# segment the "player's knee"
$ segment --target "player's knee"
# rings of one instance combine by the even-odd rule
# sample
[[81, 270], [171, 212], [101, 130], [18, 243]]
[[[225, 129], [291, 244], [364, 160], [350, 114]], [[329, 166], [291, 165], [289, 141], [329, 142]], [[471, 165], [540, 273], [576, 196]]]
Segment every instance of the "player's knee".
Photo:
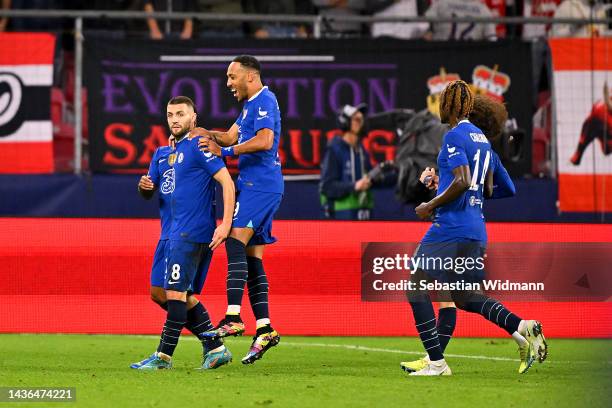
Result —
[[[231, 232], [230, 233], [230, 239], [234, 239], [241, 242], [245, 247], [253, 235], [255, 231], [251, 228], [232, 228]], [[226, 244], [227, 246], [227, 242], [226, 240]]]
[[[246, 250], [247, 255], [248, 259], [253, 258], [259, 259], [258, 260], [260, 264], [262, 262], [265, 245], [253, 245], [247, 247]], [[251, 261], [250, 260], [249, 263], [249, 267], [251, 263]], [[258, 261], [254, 261], [252, 262], [256, 262]]]
[[159, 287], [151, 287], [150, 293], [150, 297], [152, 301], [159, 305], [161, 305], [165, 304], [167, 300], [166, 298], [165, 291], [163, 288]]
[[483, 296], [477, 292], [469, 291], [453, 291], [451, 293], [453, 301], [456, 307], [462, 310], [469, 311], [478, 312], [478, 311], [476, 306], [483, 300]]
[[189, 310], [196, 306], [199, 302], [199, 301], [196, 297], [191, 294], [190, 293], [187, 297], [187, 309]]
[[226, 240], [225, 244], [226, 250], [228, 257], [242, 253], [244, 253], [245, 249], [245, 244], [239, 239], [232, 237], [231, 237]]
[[454, 302], [454, 303], [456, 307], [457, 308], [461, 310], [467, 311], [467, 304], [465, 302], [459, 301]]
[[416, 290], [407, 290], [406, 293], [407, 298], [410, 303], [415, 303], [424, 302], [428, 301], [428, 293], [425, 291], [418, 289], [414, 289]]
[[187, 300], [187, 293], [185, 292], [180, 292], [173, 290], [166, 290], [166, 298], [168, 301], [171, 300], [176, 300], [186, 302]]

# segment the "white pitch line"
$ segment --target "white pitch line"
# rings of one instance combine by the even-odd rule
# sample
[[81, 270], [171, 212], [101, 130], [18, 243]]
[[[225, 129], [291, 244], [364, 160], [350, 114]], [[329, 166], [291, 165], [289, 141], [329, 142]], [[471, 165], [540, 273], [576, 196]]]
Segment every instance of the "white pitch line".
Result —
[[[415, 355], [424, 355], [424, 351], [412, 351], [396, 349], [378, 348], [364, 346], [341, 344], [319, 343], [309, 343], [282, 341], [281, 345], [312, 347], [333, 348], [337, 348], [358, 351], [366, 351], [387, 353]], [[448, 354], [444, 355], [453, 358], [459, 358], [483, 360], [496, 361], [504, 361], [515, 362], [519, 360], [505, 357], [500, 357], [476, 355]], [[578, 360], [555, 360], [546, 362], [548, 364], [598, 364], [594, 361]], [[147, 339], [159, 339], [159, 335], [117, 335], [120, 336]], [[184, 337], [183, 335], [182, 341], [198, 341], [200, 340], [193, 336]], [[233, 338], [232, 341], [245, 342], [251, 340], [247, 338]], [[94, 334], [89, 336], [114, 336], [111, 334]], [[612, 365], [612, 359], [605, 361], [598, 362]], [[70, 334], [58, 333], [56, 335], [72, 335]]]
[[[423, 351], [411, 351], [396, 349], [379, 348], [355, 345], [320, 343], [307, 343], [280, 341], [282, 345], [312, 347], [335, 348], [358, 351], [364, 351], [388, 353], [399, 354], [417, 355], [421, 356], [425, 355]], [[504, 357], [497, 357], [477, 355], [467, 355], [446, 353], [444, 357], [496, 361], [503, 361], [516, 362], [520, 359], [516, 359]], [[588, 361], [561, 361], [555, 360], [554, 363], [593, 363]], [[159, 338], [159, 336], [135, 335], [126, 335], [131, 337], [146, 338]], [[196, 337], [191, 336], [187, 337], [182, 337], [181, 340], [195, 341], [199, 341]], [[235, 338], [231, 341], [248, 340], [243, 338]]]
[[[397, 349], [393, 349], [379, 348], [355, 345], [334, 344], [316, 343], [308, 343], [282, 342], [286, 345], [297, 346], [323, 347], [332, 348], [340, 348], [349, 350], [379, 352], [399, 354], [422, 355], [426, 354], [422, 351], [409, 351]], [[488, 356], [472, 355], [450, 354], [446, 353], [444, 357], [461, 358], [483, 360], [508, 361], [518, 361], [518, 359], [507, 358], [503, 357], [492, 357]]]

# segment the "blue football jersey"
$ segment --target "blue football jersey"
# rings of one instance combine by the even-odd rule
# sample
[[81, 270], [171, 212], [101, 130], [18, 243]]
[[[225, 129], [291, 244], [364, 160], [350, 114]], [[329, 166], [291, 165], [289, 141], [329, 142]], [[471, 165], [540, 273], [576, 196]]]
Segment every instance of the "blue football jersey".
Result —
[[470, 165], [471, 181], [469, 189], [456, 199], [448, 204], [438, 207], [435, 211], [433, 224], [425, 235], [424, 241], [431, 242], [441, 242], [456, 241], [464, 239], [476, 240], [486, 242], [487, 238], [482, 208], [484, 199], [484, 185], [486, 181], [486, 175], [490, 167], [492, 150], [489, 142], [481, 130], [467, 120], [463, 120], [445, 135], [437, 161], [439, 172], [439, 178], [438, 195], [446, 190], [454, 179], [453, 169], [463, 165]]
[[209, 243], [212, 239], [213, 234], [216, 227], [215, 216], [215, 181], [213, 176], [225, 166], [221, 159], [208, 152], [204, 153], [198, 149], [198, 138], [188, 139], [186, 135], [183, 139], [176, 143], [176, 149], [168, 158], [170, 165], [174, 168], [175, 184], [171, 199], [172, 207], [172, 223], [170, 239], [175, 240], [181, 240], [196, 243]]
[[160, 146], [154, 153], [149, 168], [148, 175], [154, 184], [158, 189], [159, 203], [161, 223], [161, 240], [169, 238], [172, 217], [171, 212], [171, 194], [174, 189], [174, 169], [168, 164], [168, 156], [172, 153], [172, 148], [168, 146]]
[[258, 93], [254, 95], [244, 104], [243, 109], [236, 121], [239, 130], [238, 143], [243, 143], [254, 137], [259, 130], [266, 128], [271, 129], [274, 133], [274, 143], [270, 150], [239, 155], [239, 176], [237, 180], [237, 190], [249, 189], [263, 192], [284, 193], [284, 184], [278, 150], [280, 140], [281, 124], [280, 112], [276, 97], [265, 85]]

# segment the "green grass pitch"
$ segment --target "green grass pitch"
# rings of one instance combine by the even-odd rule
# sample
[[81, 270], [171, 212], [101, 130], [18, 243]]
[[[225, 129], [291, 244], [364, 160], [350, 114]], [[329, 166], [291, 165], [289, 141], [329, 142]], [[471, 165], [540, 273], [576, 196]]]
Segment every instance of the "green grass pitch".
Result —
[[417, 338], [379, 337], [283, 337], [279, 346], [271, 350], [255, 365], [245, 366], [239, 362], [250, 344], [250, 338], [229, 339], [227, 343], [234, 356], [234, 363], [216, 370], [197, 371], [201, 358], [201, 347], [193, 336], [181, 338], [174, 359], [175, 370], [144, 372], [128, 369], [129, 364], [148, 356], [156, 346], [157, 336], [45, 335], [0, 334], [0, 387], [76, 387], [77, 403], [0, 403], [5, 406], [164, 407], [410, 407], [446, 406], [451, 407], [593, 407], [608, 406], [612, 400], [612, 340], [549, 340], [549, 359], [543, 364], [536, 364], [524, 375], [517, 374], [518, 354], [513, 340], [497, 339], [453, 339], [447, 350], [447, 359], [453, 371], [452, 377], [409, 377], [399, 369], [399, 362], [421, 356], [421, 346]]

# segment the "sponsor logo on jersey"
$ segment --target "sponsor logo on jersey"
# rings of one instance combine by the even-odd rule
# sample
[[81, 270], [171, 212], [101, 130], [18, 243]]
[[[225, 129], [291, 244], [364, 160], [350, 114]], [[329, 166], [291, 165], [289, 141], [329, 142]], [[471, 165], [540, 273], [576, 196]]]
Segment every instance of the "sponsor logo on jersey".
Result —
[[170, 168], [163, 173], [162, 176], [164, 180], [161, 184], [160, 190], [162, 194], [170, 194], [174, 191], [175, 185], [175, 173], [174, 168]]

